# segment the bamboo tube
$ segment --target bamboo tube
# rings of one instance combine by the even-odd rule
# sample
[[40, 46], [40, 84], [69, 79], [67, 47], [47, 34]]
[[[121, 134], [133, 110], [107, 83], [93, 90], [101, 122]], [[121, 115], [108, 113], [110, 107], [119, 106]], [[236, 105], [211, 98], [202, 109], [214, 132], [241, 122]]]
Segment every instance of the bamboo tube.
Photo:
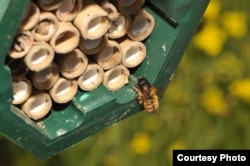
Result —
[[141, 9], [144, 4], [145, 0], [111, 0], [114, 1], [115, 4], [120, 12], [125, 15], [131, 15], [136, 13]]
[[47, 11], [51, 11], [55, 10], [59, 8], [62, 2], [61, 1], [63, 0], [36, 0], [38, 1], [38, 5], [40, 6], [42, 10]]
[[79, 45], [79, 48], [86, 54], [91, 55], [96, 54], [102, 50], [107, 44], [108, 36], [106, 35], [101, 36], [103, 37], [94, 40], [86, 39], [85, 39], [82, 37], [81, 37]]
[[33, 42], [33, 38], [30, 31], [26, 31], [24, 32], [20, 32], [16, 35], [13, 43], [11, 48], [9, 52], [9, 56], [12, 58], [16, 59], [19, 58], [23, 58], [30, 50], [32, 46], [34, 41]]
[[66, 78], [71, 79], [75, 78], [83, 74], [87, 67], [88, 63], [88, 59], [86, 55], [80, 50], [78, 49], [76, 49], [71, 52], [65, 55], [58, 55], [56, 59], [57, 59], [58, 66], [59, 64], [61, 74]]
[[128, 83], [129, 70], [125, 67], [123, 65], [119, 65], [109, 70], [104, 73], [104, 77], [103, 84], [108, 90], [113, 91], [117, 90], [121, 88], [126, 84]]
[[58, 30], [53, 37], [50, 42], [50, 44], [56, 53], [59, 53], [64, 54], [68, 53], [72, 51], [78, 46], [79, 42], [80, 35], [78, 31], [72, 24], [73, 23], [67, 22], [60, 22], [59, 24], [59, 28]]
[[58, 29], [58, 21], [55, 15], [50, 12], [44, 12], [40, 14], [39, 21], [36, 27], [32, 30], [32, 34], [35, 40], [38, 41], [48, 41], [53, 37], [55, 33]]
[[28, 54], [25, 56], [24, 61], [27, 67], [32, 71], [36, 71], [36, 72], [44, 69], [50, 65], [54, 58], [54, 52], [52, 48], [45, 42], [38, 42], [40, 43], [35, 43]]
[[29, 6], [22, 21], [21, 22], [20, 27], [20, 31], [27, 31], [32, 29], [37, 23], [39, 19], [40, 14], [40, 10], [38, 6], [35, 3], [31, 2], [30, 2]]
[[119, 15], [119, 14], [116, 7], [111, 3], [108, 1], [103, 1], [101, 5], [101, 6], [108, 14], [107, 18], [110, 20], [112, 20], [116, 19]]
[[61, 21], [71, 21], [75, 18], [78, 13], [82, 8], [83, 3], [82, 0], [63, 0], [61, 6], [56, 10], [56, 14], [57, 18]]
[[103, 70], [98, 64], [91, 62], [87, 67], [86, 71], [79, 77], [77, 81], [79, 88], [85, 91], [90, 91], [95, 89], [102, 83], [104, 76], [104, 72]]
[[128, 19], [124, 16], [122, 15], [118, 15], [116, 19], [111, 20], [111, 25], [109, 29], [108, 34], [109, 38], [115, 39], [123, 37], [125, 35], [126, 35], [129, 25]]
[[34, 92], [30, 98], [22, 105], [22, 111], [30, 118], [34, 120], [38, 120], [46, 116], [49, 112], [52, 106], [52, 102], [50, 96], [45, 92], [40, 92], [36, 91], [38, 92]]
[[76, 17], [73, 22], [75, 26], [79, 29], [83, 37], [83, 38], [88, 39], [94, 40], [100, 38], [106, 33], [109, 27], [109, 22], [107, 18], [108, 14], [107, 12], [106, 12], [98, 5], [92, 0], [88, 0], [90, 1], [86, 1], [86, 3], [81, 11], [80, 11]]
[[123, 52], [122, 56], [123, 54], [121, 61], [123, 65], [129, 68], [132, 68], [137, 66], [142, 63], [146, 56], [146, 48], [144, 44], [140, 42], [129, 40], [131, 39], [125, 39], [124, 41], [120, 43]]
[[12, 104], [17, 105], [24, 103], [30, 96], [32, 92], [32, 85], [30, 81], [28, 79], [24, 78], [21, 78], [14, 80], [12, 84], [13, 90], [13, 96], [14, 100], [13, 98]]
[[47, 90], [51, 88], [51, 87], [55, 85], [55, 84], [59, 78], [59, 70], [58, 66], [54, 63], [51, 63], [49, 66], [42, 70], [37, 72], [33, 72], [31, 75], [31, 79], [34, 86], [36, 88], [40, 90]]
[[99, 65], [105, 70], [111, 69], [112, 68], [116, 66], [121, 62], [122, 52], [120, 45], [115, 41], [108, 40], [106, 47], [103, 48], [98, 54], [94, 55], [94, 58]]
[[68, 80], [64, 78], [60, 77], [62, 78], [59, 78], [55, 85], [49, 90], [49, 93], [53, 100], [57, 103], [66, 103], [72, 100], [73, 99], [77, 92], [78, 88], [77, 82], [74, 80]]
[[155, 23], [155, 21], [152, 15], [149, 14], [146, 10], [142, 9], [137, 14], [134, 19], [129, 19], [131, 20], [130, 25], [131, 25], [128, 31], [127, 35], [133, 40], [137, 41], [141, 41], [145, 39], [152, 33]]
[[24, 64], [23, 59], [12, 59], [8, 57], [6, 64], [7, 64], [11, 71], [11, 73], [12, 79], [16, 80], [17, 79], [21, 79], [19, 78], [25, 77], [29, 70], [28, 69]]

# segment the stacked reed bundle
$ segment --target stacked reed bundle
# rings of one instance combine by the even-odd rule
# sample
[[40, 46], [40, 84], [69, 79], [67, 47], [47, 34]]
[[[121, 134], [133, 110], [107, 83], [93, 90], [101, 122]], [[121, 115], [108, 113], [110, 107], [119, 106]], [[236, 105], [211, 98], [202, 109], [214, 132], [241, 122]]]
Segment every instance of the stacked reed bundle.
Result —
[[53, 103], [66, 103], [72, 100], [78, 91], [78, 88], [84, 91], [90, 91], [95, 89], [102, 84], [110, 91], [118, 90], [128, 83], [128, 77], [130, 74], [130, 69], [136, 67], [142, 63], [146, 56], [146, 48], [143, 42], [152, 32], [154, 25], [154, 18], [147, 11], [143, 9], [144, 0], [129, 1], [121, 0], [112, 0], [111, 2], [107, 0], [61, 0], [34, 0], [30, 4], [20, 26], [6, 60], [6, 64], [10, 67], [13, 81], [13, 90], [14, 94], [12, 103], [20, 107], [25, 114], [30, 118], [34, 120], [38, 120], [45, 117], [51, 109]]

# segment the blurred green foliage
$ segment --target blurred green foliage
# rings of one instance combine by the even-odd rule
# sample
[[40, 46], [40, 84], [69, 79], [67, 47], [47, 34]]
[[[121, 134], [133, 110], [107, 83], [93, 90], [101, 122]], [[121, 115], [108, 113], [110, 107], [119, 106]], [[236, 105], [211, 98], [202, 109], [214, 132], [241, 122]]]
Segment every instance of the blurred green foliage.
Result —
[[152, 166], [171, 165], [172, 149], [250, 149], [250, 72], [249, 68], [250, 64], [250, 35], [248, 29], [250, 22], [249, 12], [250, 0], [233, 1], [223, 0], [211, 0], [211, 1], [198, 30], [190, 43], [175, 75], [160, 103], [160, 110], [155, 115], [149, 115], [142, 112], [119, 123], [102, 131], [80, 143], [47, 160], [39, 160], [27, 152], [26, 152], [2, 136], [0, 136], [0, 166], [4, 165], [23, 166], [42, 166], [57, 165], [66, 166], [70, 165], [79, 166], [90, 166], [94, 165], [103, 166], [120, 166], [137, 165]]

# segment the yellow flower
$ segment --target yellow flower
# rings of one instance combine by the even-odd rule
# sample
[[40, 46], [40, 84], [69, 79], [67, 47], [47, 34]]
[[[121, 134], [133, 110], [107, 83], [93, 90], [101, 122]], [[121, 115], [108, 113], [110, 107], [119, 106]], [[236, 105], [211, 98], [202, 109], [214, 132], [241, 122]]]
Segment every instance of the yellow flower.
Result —
[[246, 34], [247, 30], [247, 19], [245, 14], [241, 12], [225, 12], [223, 15], [222, 20], [223, 18], [222, 22], [225, 29], [228, 33], [231, 36], [236, 38], [240, 38], [244, 36]]
[[217, 18], [219, 14], [221, 7], [221, 3], [217, 0], [211, 0], [204, 14], [204, 18], [211, 20], [213, 20]]
[[187, 145], [181, 140], [176, 140], [174, 141], [169, 145], [167, 149], [166, 154], [169, 159], [172, 159], [172, 154], [173, 150], [182, 150], [187, 149]]
[[201, 31], [195, 35], [193, 40], [196, 47], [201, 49], [205, 51], [208, 55], [212, 56], [216, 56], [220, 53], [222, 49], [226, 39], [226, 35], [225, 34], [216, 24], [212, 22], [208, 22], [205, 26], [202, 31]]
[[230, 93], [235, 96], [244, 101], [247, 103], [250, 103], [250, 78], [247, 78], [245, 79], [233, 81], [234, 82], [230, 83], [229, 88]]
[[136, 133], [131, 143], [131, 147], [133, 152], [136, 154], [147, 154], [149, 151], [151, 147], [151, 141], [149, 135], [145, 133], [139, 132], [140, 133]]
[[202, 94], [201, 99], [201, 104], [209, 113], [223, 116], [228, 114], [228, 105], [224, 98], [224, 96], [223, 91], [216, 87], [211, 87], [207, 89], [206, 89], [204, 93]]

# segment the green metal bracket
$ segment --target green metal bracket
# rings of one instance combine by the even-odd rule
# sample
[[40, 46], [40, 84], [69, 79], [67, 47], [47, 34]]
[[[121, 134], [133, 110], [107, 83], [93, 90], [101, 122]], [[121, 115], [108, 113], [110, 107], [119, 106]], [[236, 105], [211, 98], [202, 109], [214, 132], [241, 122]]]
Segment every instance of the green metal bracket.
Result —
[[[11, 104], [12, 96], [12, 91], [10, 71], [4, 64], [5, 59], [19, 24], [29, 2], [29, 0], [6, 0], [0, 2], [1, 9], [0, 14], [0, 75], [1, 79], [0, 94], [0, 132], [14, 142], [39, 158], [44, 159], [56, 154], [66, 148], [71, 146], [103, 129], [128, 117], [139, 112], [143, 109], [138, 103], [136, 99], [136, 94], [132, 88], [128, 85], [117, 91], [111, 92], [101, 86], [96, 90], [89, 92], [78, 91], [77, 95], [71, 103], [54, 106], [49, 116], [41, 122], [37, 123], [28, 118], [17, 108]], [[203, 14], [208, 4], [209, 0], [163, 0], [161, 1], [153, 0], [146, 1], [145, 9], [154, 16], [156, 24], [153, 33], [145, 42], [147, 49], [147, 56], [143, 63], [133, 72], [134, 77], [145, 76], [156, 88], [166, 89], [192, 36], [196, 30]]]

